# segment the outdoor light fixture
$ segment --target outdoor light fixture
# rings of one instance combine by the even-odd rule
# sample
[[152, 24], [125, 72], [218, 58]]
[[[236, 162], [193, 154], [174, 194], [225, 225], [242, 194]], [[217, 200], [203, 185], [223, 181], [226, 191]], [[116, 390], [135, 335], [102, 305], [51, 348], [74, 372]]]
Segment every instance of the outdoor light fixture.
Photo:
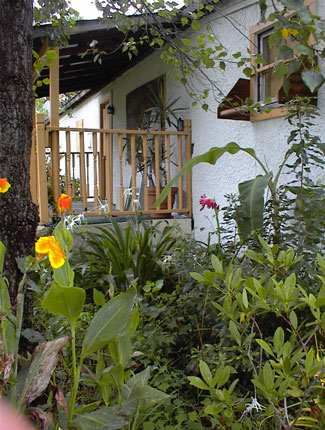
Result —
[[183, 119], [179, 117], [177, 121], [177, 131], [184, 131], [184, 120], [181, 120]]
[[113, 106], [110, 104], [108, 104], [106, 108], [107, 114], [112, 115], [116, 112], [115, 111], [114, 106]]

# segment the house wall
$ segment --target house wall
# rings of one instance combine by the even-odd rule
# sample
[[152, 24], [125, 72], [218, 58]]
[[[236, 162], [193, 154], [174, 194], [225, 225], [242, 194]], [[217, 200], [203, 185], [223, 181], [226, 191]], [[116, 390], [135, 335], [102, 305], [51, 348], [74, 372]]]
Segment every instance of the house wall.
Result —
[[[192, 139], [194, 146], [194, 155], [199, 155], [214, 146], [222, 147], [230, 142], [235, 142], [244, 147], [254, 148], [257, 154], [274, 174], [288, 148], [286, 141], [291, 129], [283, 117], [254, 122], [217, 119], [216, 111], [222, 95], [215, 98], [211, 93], [206, 101], [210, 110], [206, 112], [199, 106], [191, 107], [191, 100], [183, 86], [175, 82], [172, 75], [167, 74], [167, 98], [181, 96], [180, 106], [189, 108], [181, 117], [192, 120]], [[200, 211], [199, 199], [202, 194], [215, 198], [220, 207], [226, 204], [225, 194], [238, 193], [238, 183], [253, 178], [262, 172], [259, 166], [245, 152], [231, 156], [226, 154], [215, 166], [203, 165], [196, 166], [193, 171], [193, 215], [197, 238], [205, 241], [208, 231], [213, 231], [215, 226], [212, 211], [207, 209]], [[73, 111], [71, 118], [63, 117], [61, 125], [73, 125], [77, 119], [84, 119], [84, 127], [99, 127], [99, 104], [103, 102], [108, 91], [112, 90], [115, 113], [113, 123], [114, 128], [121, 128], [125, 127], [126, 95], [132, 90], [168, 71], [167, 66], [162, 64], [157, 52], [144, 60]], [[259, 21], [259, 8], [256, 0], [236, 0], [220, 2], [217, 6], [217, 12], [201, 20], [202, 31], [209, 23], [217, 39], [221, 41], [229, 53], [240, 52], [244, 53], [249, 45], [249, 29]], [[224, 96], [228, 93], [240, 77], [244, 76], [236, 64], [227, 66], [225, 73], [217, 68], [208, 70], [210, 75]], [[325, 140], [325, 124], [320, 118], [311, 132]], [[318, 104], [322, 118], [325, 112], [325, 91], [321, 89], [318, 95]], [[317, 12], [325, 15], [325, 5], [319, 0]], [[319, 180], [324, 181], [324, 173], [318, 171], [316, 175]], [[187, 31], [187, 37], [196, 37], [198, 33]], [[283, 181], [288, 179], [284, 176]]]

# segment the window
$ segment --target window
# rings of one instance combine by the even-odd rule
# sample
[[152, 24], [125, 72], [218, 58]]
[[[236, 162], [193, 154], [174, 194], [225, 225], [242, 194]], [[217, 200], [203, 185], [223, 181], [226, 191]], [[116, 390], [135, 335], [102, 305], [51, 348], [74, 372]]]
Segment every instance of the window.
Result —
[[[282, 86], [282, 80], [277, 78], [273, 73], [275, 65], [278, 60], [278, 56], [279, 52], [276, 46], [270, 48], [269, 43], [269, 39], [273, 31], [274, 23], [260, 23], [250, 29], [250, 39], [251, 43], [250, 47], [252, 55], [252, 68], [255, 69], [250, 81], [250, 98], [256, 102], [263, 102], [266, 98], [271, 101], [267, 104], [274, 109], [270, 112], [254, 113], [250, 115], [250, 121], [262, 120], [268, 118], [282, 116], [286, 114], [284, 103], [289, 100], [298, 95], [305, 96], [314, 96], [302, 81], [301, 76], [301, 70], [296, 70], [289, 75], [290, 87], [289, 94], [286, 94]], [[288, 47], [295, 50], [296, 41], [290, 35], [287, 40]], [[257, 53], [266, 61], [257, 65], [255, 62]], [[314, 0], [306, 0], [306, 3], [311, 9], [314, 13]], [[290, 60], [279, 60], [289, 65]]]

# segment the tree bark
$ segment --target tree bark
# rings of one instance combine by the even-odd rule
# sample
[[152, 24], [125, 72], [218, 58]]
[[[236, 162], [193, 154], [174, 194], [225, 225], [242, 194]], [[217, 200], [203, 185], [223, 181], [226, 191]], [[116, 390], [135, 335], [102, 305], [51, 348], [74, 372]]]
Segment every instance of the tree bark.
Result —
[[34, 253], [34, 245], [36, 229], [38, 222], [38, 211], [36, 205], [32, 203], [30, 189], [30, 161], [33, 103], [34, 97], [32, 87], [32, 40], [33, 0], [0, 0], [0, 178], [6, 177], [11, 186], [8, 192], [0, 195], [0, 239], [8, 249], [5, 264], [5, 275], [9, 281], [11, 294], [14, 295], [21, 275], [16, 263], [16, 257], [22, 257]]

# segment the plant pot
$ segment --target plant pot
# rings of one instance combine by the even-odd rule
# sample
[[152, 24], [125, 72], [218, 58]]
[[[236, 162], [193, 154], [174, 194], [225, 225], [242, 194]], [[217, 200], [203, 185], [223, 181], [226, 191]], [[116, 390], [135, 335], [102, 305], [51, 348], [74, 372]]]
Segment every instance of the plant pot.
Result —
[[[148, 187], [148, 205], [149, 209], [153, 209], [154, 202], [155, 202], [157, 198], [156, 193], [156, 188], [154, 187]], [[152, 213], [149, 215], [153, 218], [170, 218], [171, 216], [172, 209], [171, 211], [171, 212], [165, 213]], [[171, 208], [173, 208], [173, 206], [175, 202], [175, 198], [178, 191], [178, 187], [172, 187], [171, 192]], [[160, 208], [161, 209], [167, 209], [168, 205], [168, 197], [166, 197], [166, 199], [161, 203]], [[160, 192], [163, 191], [161, 187]]]

